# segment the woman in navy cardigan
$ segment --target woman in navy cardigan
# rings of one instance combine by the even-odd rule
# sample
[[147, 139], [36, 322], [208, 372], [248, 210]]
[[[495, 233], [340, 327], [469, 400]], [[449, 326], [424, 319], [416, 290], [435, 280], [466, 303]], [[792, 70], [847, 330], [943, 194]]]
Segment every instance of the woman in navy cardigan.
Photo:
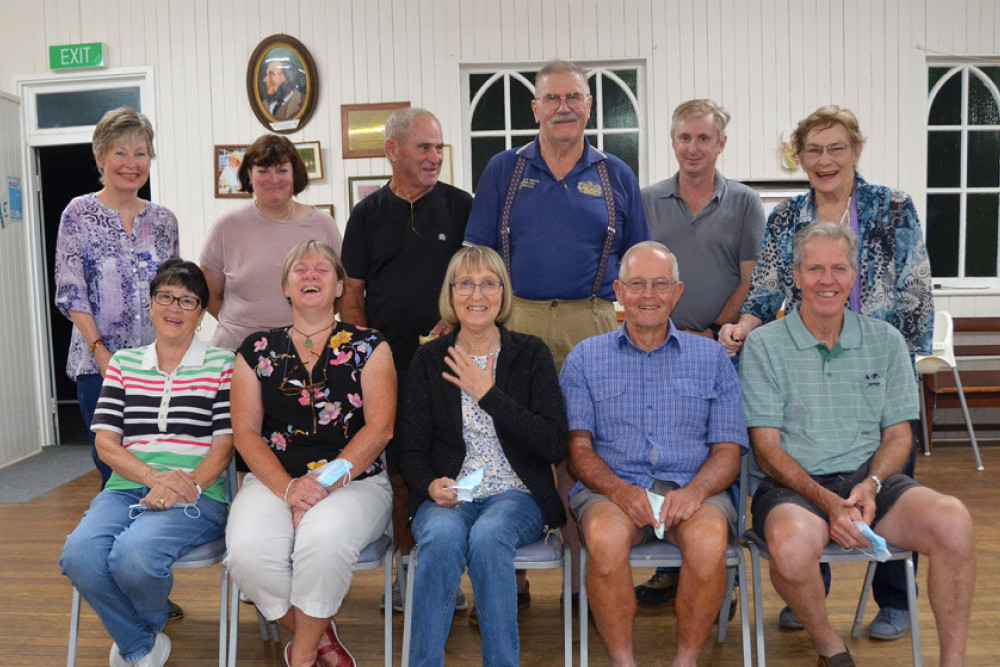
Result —
[[[565, 458], [568, 423], [552, 357], [546, 345], [537, 337], [511, 332], [502, 327], [512, 308], [512, 291], [505, 267], [496, 251], [480, 246], [462, 248], [449, 263], [439, 303], [442, 318], [456, 329], [420, 348], [413, 358], [402, 400], [403, 410], [399, 433], [402, 471], [412, 489], [411, 514], [418, 564], [414, 571], [411, 659], [413, 665], [442, 665], [461, 574], [468, 567], [480, 623], [483, 665], [520, 665], [514, 561], [515, 548], [532, 542], [565, 523], [564, 510], [557, 493], [551, 467]], [[455, 482], [482, 469], [485, 476], [469, 502], [459, 501]]]

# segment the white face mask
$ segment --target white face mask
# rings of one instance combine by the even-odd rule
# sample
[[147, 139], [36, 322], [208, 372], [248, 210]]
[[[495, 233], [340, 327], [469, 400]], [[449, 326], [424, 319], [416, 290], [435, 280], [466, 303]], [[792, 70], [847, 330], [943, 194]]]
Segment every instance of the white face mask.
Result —
[[484, 479], [485, 468], [481, 467], [463, 478], [457, 481], [456, 486], [447, 487], [456, 491], [457, 499], [462, 502], [468, 502], [473, 500], [475, 492], [481, 485]]
[[[647, 497], [650, 503], [651, 508], [655, 518], [659, 522], [659, 518], [662, 507], [665, 500], [664, 496], [655, 493], [647, 489]], [[664, 539], [665, 531], [665, 527], [663, 523], [658, 523], [657, 527], [654, 529], [654, 533], [659, 540]]]
[[[198, 519], [201, 515], [201, 511], [196, 502], [180, 502], [173, 505], [170, 509], [183, 509], [185, 515], [192, 519]], [[144, 512], [150, 508], [140, 502], [129, 506], [129, 519], [136, 520]]]
[[871, 559], [881, 562], [887, 561], [891, 555], [887, 547], [885, 539], [878, 535], [866, 524], [862, 521], [853, 521], [854, 525], [871, 544], [872, 552], [860, 547], [853, 548]]

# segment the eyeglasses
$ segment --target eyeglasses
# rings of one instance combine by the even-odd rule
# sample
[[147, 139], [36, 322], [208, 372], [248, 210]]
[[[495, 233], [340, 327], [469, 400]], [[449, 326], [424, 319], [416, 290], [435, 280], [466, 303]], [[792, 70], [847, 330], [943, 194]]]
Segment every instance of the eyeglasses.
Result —
[[805, 158], [811, 160], [818, 160], [825, 152], [829, 154], [831, 158], [838, 158], [844, 155], [850, 146], [841, 142], [835, 142], [825, 146], [812, 144], [806, 145], [802, 152]]
[[451, 285], [457, 294], [464, 296], [471, 296], [474, 292], [475, 288], [479, 288], [483, 296], [494, 296], [500, 293], [504, 283], [501, 281], [486, 280], [479, 283], [468, 281], [460, 281], [452, 282]]
[[563, 96], [555, 94], [548, 94], [536, 99], [544, 106], [550, 108], [559, 108], [564, 103], [571, 108], [579, 108], [590, 95], [577, 92]]
[[202, 303], [200, 299], [192, 296], [176, 296], [166, 291], [158, 290], [153, 292], [153, 301], [159, 305], [164, 306], [169, 306], [176, 300], [181, 309], [191, 311], [197, 309]]
[[[298, 364], [292, 368], [290, 372], [286, 372], [278, 388], [279, 392], [287, 396], [301, 396], [304, 391], [310, 396], [314, 395], [316, 391], [321, 391], [325, 389], [327, 385], [326, 366], [324, 358], [322, 365], [322, 379], [316, 382], [311, 382], [310, 372], [305, 369], [304, 362]], [[295, 378], [296, 375], [301, 369], [307, 377], [307, 381], [303, 381]]]
[[678, 281], [668, 280], [660, 278], [649, 281], [642, 279], [636, 279], [623, 283], [628, 292], [635, 294], [644, 293], [647, 285], [651, 285], [655, 292], [662, 294], [669, 292]]

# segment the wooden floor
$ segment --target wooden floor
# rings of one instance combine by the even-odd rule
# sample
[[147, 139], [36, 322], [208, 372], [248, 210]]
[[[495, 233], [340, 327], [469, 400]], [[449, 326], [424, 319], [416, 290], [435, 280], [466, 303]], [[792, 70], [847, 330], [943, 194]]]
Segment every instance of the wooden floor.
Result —
[[[71, 586], [59, 573], [57, 562], [65, 535], [72, 530], [99, 484], [96, 471], [25, 504], [0, 506], [0, 666], [64, 665], [68, 635]], [[930, 486], [963, 499], [972, 511], [976, 527], [978, 582], [969, 637], [968, 666], [1000, 665], [1000, 554], [1000, 446], [983, 447], [984, 472], [977, 472], [968, 446], [939, 446], [931, 458], [919, 457], [917, 477]], [[188, 616], [166, 626], [174, 646], [169, 666], [213, 665], [217, 654], [219, 567], [179, 572], [172, 598], [183, 606]], [[562, 665], [562, 636], [558, 571], [541, 571], [530, 574], [533, 602], [520, 621], [524, 665]], [[340, 636], [362, 665], [383, 665], [382, 616], [377, 607], [382, 585], [381, 570], [359, 573], [338, 617]], [[763, 582], [768, 664], [776, 667], [816, 664], [814, 655], [805, 634], [779, 631], [776, 620], [782, 604], [768, 581]], [[635, 631], [637, 663], [644, 665], [669, 665], [676, 628], [673, 609], [640, 609]], [[834, 566], [834, 585], [828, 602], [837, 628], [847, 635], [864, 567], [846, 564]], [[242, 605], [237, 664], [250, 667], [283, 665], [279, 646], [262, 642], [250, 607]], [[890, 666], [910, 664], [909, 638], [888, 643], [869, 640], [864, 630], [860, 638], [847, 641], [859, 664]], [[78, 665], [105, 666], [111, 641], [88, 606], [83, 607]], [[468, 611], [456, 614], [447, 651], [448, 665], [480, 665], [479, 635], [468, 623]], [[721, 645], [711, 642], [703, 654], [702, 665], [742, 665], [739, 616], [730, 624], [729, 638]], [[933, 617], [925, 594], [920, 596], [920, 616], [925, 664], [936, 665], [938, 644]], [[605, 665], [609, 662], [595, 630], [590, 631], [592, 665]], [[394, 664], [399, 664], [402, 615], [394, 615]], [[917, 573], [922, 591], [926, 591], [926, 560]], [[636, 582], [646, 579], [650, 571], [635, 571]], [[471, 588], [466, 578], [462, 586], [471, 599]], [[871, 604], [864, 629], [875, 611]]]

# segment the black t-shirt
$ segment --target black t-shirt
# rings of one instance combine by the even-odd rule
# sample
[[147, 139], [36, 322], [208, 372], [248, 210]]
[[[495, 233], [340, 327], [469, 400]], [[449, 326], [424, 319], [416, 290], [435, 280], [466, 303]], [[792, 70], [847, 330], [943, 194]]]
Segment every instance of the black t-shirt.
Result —
[[461, 247], [473, 197], [461, 189], [439, 182], [432, 191], [412, 204], [396, 196], [387, 185], [365, 198], [356, 205], [347, 223], [342, 250], [342, 259], [349, 277], [365, 281], [365, 301], [368, 324], [383, 333], [390, 344], [397, 369], [407, 369], [418, 344], [419, 336], [427, 334], [440, 319], [438, 300], [448, 263], [454, 253]]

